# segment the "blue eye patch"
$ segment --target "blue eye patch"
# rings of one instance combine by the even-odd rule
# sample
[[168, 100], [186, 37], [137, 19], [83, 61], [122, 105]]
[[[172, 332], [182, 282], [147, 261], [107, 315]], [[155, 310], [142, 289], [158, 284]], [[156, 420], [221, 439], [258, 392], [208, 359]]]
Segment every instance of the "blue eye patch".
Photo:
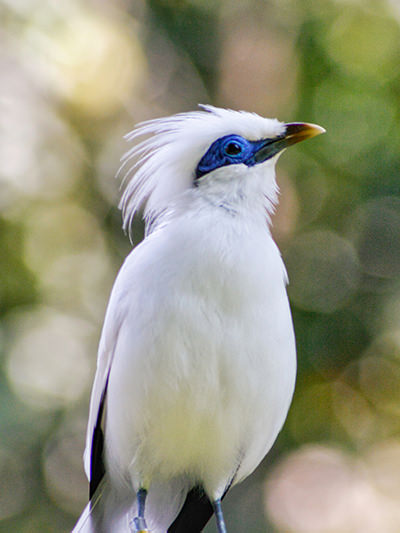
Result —
[[248, 140], [238, 135], [227, 135], [216, 140], [209, 148], [198, 164], [196, 170], [196, 180], [204, 175], [218, 168], [229, 165], [236, 164], [244, 164], [248, 166], [252, 166], [268, 159], [280, 151], [282, 147], [279, 142], [284, 136], [273, 139], [265, 139], [254, 141]]

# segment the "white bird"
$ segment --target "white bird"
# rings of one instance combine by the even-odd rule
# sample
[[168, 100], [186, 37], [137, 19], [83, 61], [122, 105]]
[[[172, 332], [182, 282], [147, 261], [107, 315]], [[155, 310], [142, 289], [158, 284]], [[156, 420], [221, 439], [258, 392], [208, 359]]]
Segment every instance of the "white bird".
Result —
[[96, 533], [150, 532], [157, 533], [200, 533], [214, 512], [219, 533], [227, 532], [220, 502], [230, 488], [249, 476], [269, 451], [284, 423], [294, 391], [296, 368], [295, 340], [286, 289], [287, 277], [283, 261], [270, 233], [270, 217], [279, 198], [274, 166], [283, 148], [326, 131], [319, 126], [303, 123], [286, 124], [250, 113], [205, 106], [201, 110], [144, 122], [126, 137], [130, 140], [149, 135], [125, 155], [125, 164], [136, 161], [127, 173], [128, 182], [121, 201], [125, 229], [129, 229], [135, 212], [143, 207], [147, 236], [127, 257], [113, 286], [100, 342], [97, 371], [91, 397], [84, 466], [90, 482], [90, 501], [73, 532]]

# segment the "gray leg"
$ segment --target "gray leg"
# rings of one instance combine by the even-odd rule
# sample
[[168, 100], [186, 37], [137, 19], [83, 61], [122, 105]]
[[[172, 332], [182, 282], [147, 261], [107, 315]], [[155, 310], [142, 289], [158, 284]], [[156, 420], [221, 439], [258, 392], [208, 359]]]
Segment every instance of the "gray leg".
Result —
[[217, 524], [218, 533], [227, 533], [227, 531], [222, 511], [221, 500], [219, 499], [213, 502], [213, 506], [216, 518]]
[[137, 493], [137, 503], [138, 509], [137, 516], [133, 520], [133, 527], [134, 527], [133, 531], [136, 533], [144, 533], [148, 531], [144, 515], [145, 513], [145, 504], [147, 493], [146, 489], [141, 488]]

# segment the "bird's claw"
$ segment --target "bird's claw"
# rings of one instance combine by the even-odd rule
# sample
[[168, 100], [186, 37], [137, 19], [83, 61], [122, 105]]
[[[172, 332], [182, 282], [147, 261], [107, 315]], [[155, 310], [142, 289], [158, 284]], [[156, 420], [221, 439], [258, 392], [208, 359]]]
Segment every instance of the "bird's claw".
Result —
[[130, 525], [131, 531], [134, 533], [150, 533], [150, 530], [148, 530], [146, 522], [144, 518], [142, 517], [136, 517], [131, 521]]

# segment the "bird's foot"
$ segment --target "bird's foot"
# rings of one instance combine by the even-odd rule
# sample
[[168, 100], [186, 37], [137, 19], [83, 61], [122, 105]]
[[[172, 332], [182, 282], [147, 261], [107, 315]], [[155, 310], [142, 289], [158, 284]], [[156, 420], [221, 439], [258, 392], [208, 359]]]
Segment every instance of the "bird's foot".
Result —
[[222, 500], [218, 499], [217, 500], [213, 502], [213, 505], [216, 518], [217, 524], [218, 533], [227, 533], [227, 531], [225, 523], [221, 505], [221, 501]]
[[145, 519], [142, 517], [136, 517], [132, 520], [131, 524], [131, 528], [133, 532], [134, 533], [150, 533], [148, 529], [147, 530], [147, 525]]

